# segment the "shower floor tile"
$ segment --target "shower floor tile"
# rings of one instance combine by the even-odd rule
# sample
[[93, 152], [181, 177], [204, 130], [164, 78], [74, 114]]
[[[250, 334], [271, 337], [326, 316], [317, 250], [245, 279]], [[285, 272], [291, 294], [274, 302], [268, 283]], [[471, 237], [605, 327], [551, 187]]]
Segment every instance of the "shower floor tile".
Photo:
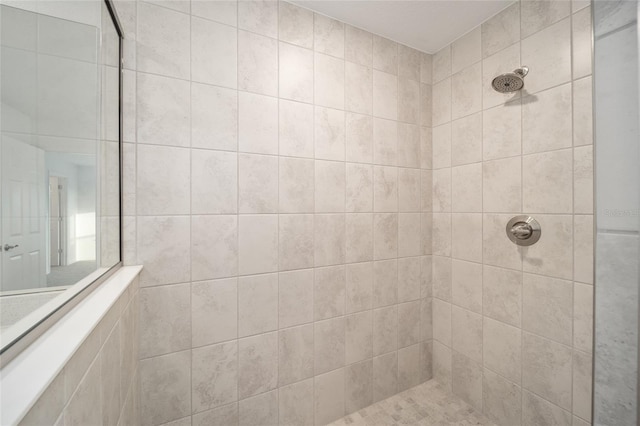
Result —
[[405, 425], [438, 426], [452, 425], [469, 426], [473, 425], [494, 426], [494, 424], [471, 406], [449, 392], [433, 379], [422, 384], [374, 404], [342, 418], [330, 424], [330, 426], [382, 426]]

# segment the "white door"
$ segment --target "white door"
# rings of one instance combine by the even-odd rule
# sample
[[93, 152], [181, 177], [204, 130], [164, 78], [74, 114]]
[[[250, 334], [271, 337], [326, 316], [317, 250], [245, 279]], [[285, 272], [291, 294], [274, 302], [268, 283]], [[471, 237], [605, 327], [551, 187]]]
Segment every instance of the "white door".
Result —
[[44, 151], [33, 146], [4, 135], [1, 142], [2, 156], [2, 242], [2, 276], [0, 282], [0, 289], [4, 291], [21, 290], [46, 286], [46, 207]]

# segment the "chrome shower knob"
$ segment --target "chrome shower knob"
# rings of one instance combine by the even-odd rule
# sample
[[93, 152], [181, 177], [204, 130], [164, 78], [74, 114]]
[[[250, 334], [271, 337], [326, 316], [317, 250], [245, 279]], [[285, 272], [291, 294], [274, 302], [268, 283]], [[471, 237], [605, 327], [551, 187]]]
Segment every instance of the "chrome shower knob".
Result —
[[541, 229], [539, 224], [533, 217], [525, 215], [520, 215], [512, 218], [507, 224], [506, 229], [506, 233], [509, 239], [517, 245], [524, 246], [529, 246], [535, 243], [540, 239], [541, 233]]

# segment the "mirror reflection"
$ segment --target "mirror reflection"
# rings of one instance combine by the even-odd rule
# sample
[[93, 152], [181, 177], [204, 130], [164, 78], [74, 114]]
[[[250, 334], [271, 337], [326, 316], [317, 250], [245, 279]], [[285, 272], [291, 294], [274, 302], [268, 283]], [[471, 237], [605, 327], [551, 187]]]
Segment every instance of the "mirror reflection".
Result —
[[79, 282], [90, 282], [120, 260], [120, 214], [119, 37], [105, 3], [98, 0], [67, 6], [68, 10], [48, 10], [46, 14], [5, 5], [0, 6], [1, 83], [0, 132], [1, 223], [0, 228], [1, 259], [0, 266], [0, 324], [3, 331]]

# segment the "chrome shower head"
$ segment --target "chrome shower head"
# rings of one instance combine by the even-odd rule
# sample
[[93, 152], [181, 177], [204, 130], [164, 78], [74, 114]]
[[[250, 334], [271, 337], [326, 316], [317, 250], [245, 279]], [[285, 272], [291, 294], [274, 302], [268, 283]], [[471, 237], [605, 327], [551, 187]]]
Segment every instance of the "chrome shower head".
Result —
[[525, 66], [517, 69], [510, 73], [503, 74], [494, 78], [492, 82], [492, 86], [497, 92], [502, 93], [508, 93], [518, 91], [524, 87], [524, 78], [528, 73], [529, 69]]

